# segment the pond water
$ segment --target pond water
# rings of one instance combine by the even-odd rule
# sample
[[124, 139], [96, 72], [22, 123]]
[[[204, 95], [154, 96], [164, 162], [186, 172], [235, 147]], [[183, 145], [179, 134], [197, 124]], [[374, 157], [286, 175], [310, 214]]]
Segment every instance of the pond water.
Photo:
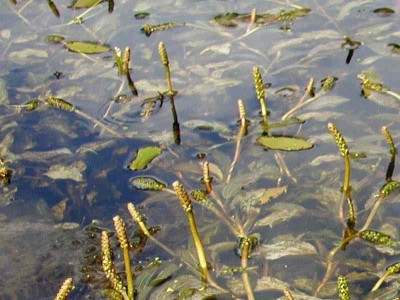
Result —
[[[66, 278], [72, 277], [75, 286], [68, 299], [100, 299], [111, 286], [102, 269], [100, 240], [103, 229], [109, 232], [115, 267], [125, 279], [122, 250], [114, 233], [113, 217], [119, 214], [126, 223], [137, 299], [292, 299], [283, 292], [289, 290], [294, 299], [338, 299], [337, 280], [340, 275], [347, 279], [352, 299], [396, 299], [399, 282], [390, 275], [376, 291], [371, 291], [388, 266], [399, 261], [400, 252], [397, 244], [377, 245], [356, 230], [375, 230], [398, 240], [399, 216], [398, 199], [392, 196], [397, 189], [395, 155], [381, 131], [382, 126], [388, 128], [396, 146], [400, 138], [399, 123], [400, 101], [397, 71], [400, 67], [400, 2], [383, 0], [336, 1], [210, 1], [202, 0], [126, 1], [48, 1], [1, 1], [0, 8], [0, 129], [1, 166], [0, 231], [0, 299], [53, 299]], [[202, 179], [204, 162], [209, 162], [213, 189], [207, 196], [215, 205], [210, 209], [193, 202], [194, 213], [209, 265], [210, 285], [204, 290], [187, 218], [171, 186], [178, 179], [188, 192], [205, 189]], [[343, 192], [345, 173], [343, 159], [327, 126], [334, 123], [344, 137], [350, 152], [364, 158], [350, 158], [350, 188]], [[129, 202], [137, 205], [156, 241], [145, 237], [126, 209]], [[115, 53], [130, 47], [130, 78], [138, 92], [136, 96], [124, 70], [119, 74]], [[133, 186], [132, 179], [153, 177], [167, 185], [162, 191], [146, 191]], [[173, 88], [178, 94], [170, 95], [158, 49], [161, 41], [166, 46]], [[287, 151], [296, 145], [284, 145], [285, 150], [272, 150], [283, 136], [290, 137], [289, 143], [312, 143], [311, 150]], [[264, 91], [268, 117], [262, 113], [253, 78], [255, 66], [262, 77], [258, 92]], [[70, 52], [73, 42], [89, 42], [106, 48], [95, 55], [82, 48]], [[243, 100], [246, 111], [246, 125], [239, 125], [238, 99]], [[385, 199], [370, 224], [365, 225], [376, 199]], [[149, 162], [139, 156], [149, 148], [161, 153]], [[392, 184], [394, 190], [375, 198], [384, 184]], [[165, 25], [146, 35], [141, 29], [146, 25]], [[243, 254], [245, 237], [250, 237], [250, 258]], [[344, 235], [350, 238], [345, 251], [338, 249]], [[267, 150], [260, 141], [276, 138]], [[355, 206], [355, 226], [352, 222], [350, 202]], [[51, 42], [49, 36], [64, 38], [60, 43]], [[341, 142], [342, 155], [349, 156]], [[172, 250], [159, 248], [157, 241]], [[38, 107], [27, 106], [35, 100]], [[307, 89], [312, 78], [313, 86]]]

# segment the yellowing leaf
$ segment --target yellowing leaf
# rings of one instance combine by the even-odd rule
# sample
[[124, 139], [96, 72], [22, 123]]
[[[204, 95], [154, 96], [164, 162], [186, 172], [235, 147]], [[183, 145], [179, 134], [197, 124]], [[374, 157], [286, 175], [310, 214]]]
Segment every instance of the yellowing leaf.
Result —
[[68, 199], [64, 199], [57, 204], [53, 206], [52, 205], [51, 211], [53, 215], [57, 220], [61, 221], [64, 217], [65, 212], [67, 205], [67, 203]]
[[287, 191], [287, 186], [283, 186], [281, 187], [277, 187], [266, 189], [262, 195], [259, 200], [260, 204], [264, 204], [268, 202], [269, 200], [277, 198], [279, 196]]
[[151, 147], [140, 148], [135, 159], [128, 167], [129, 169], [134, 170], [140, 170], [145, 169], [150, 162], [156, 157], [161, 154], [162, 151], [160, 147], [153, 146], [149, 146]]
[[258, 138], [258, 142], [267, 149], [277, 150], [294, 151], [304, 150], [309, 149], [313, 147], [313, 144], [310, 142], [301, 138], [296, 137], [274, 136], [262, 136]]
[[69, 51], [87, 54], [97, 54], [107, 52], [111, 50], [109, 46], [95, 42], [72, 41], [67, 41], [69, 42], [65, 42], [65, 46]]

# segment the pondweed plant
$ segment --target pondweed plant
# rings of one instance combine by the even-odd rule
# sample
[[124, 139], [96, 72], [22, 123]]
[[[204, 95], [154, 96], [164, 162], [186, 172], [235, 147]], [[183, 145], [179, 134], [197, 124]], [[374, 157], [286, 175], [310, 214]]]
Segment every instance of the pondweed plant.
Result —
[[[345, 250], [348, 244], [355, 239], [359, 238], [374, 244], [378, 244], [393, 247], [397, 247], [398, 243], [392, 239], [389, 235], [373, 230], [369, 229], [372, 222], [380, 206], [387, 197], [399, 189], [400, 182], [392, 181], [392, 174], [394, 169], [396, 148], [389, 130], [385, 126], [381, 130], [390, 148], [391, 158], [387, 172], [386, 178], [386, 182], [381, 188], [373, 206], [365, 222], [358, 231], [355, 227], [356, 223], [355, 209], [353, 201], [351, 197], [350, 176], [350, 170], [349, 151], [345, 139], [333, 123], [329, 123], [328, 126], [338, 147], [340, 153], [343, 157], [345, 162], [345, 171], [344, 182], [342, 190], [342, 199], [347, 198], [349, 208], [347, 224], [345, 224], [345, 233], [339, 245], [329, 252], [326, 262], [326, 272], [322, 281], [316, 290], [315, 295], [318, 295], [321, 290], [325, 285], [334, 271], [335, 267], [334, 258], [340, 250]], [[380, 279], [372, 290], [377, 290], [386, 277], [393, 273], [397, 273], [396, 264], [394, 267], [389, 269], [388, 273]], [[342, 201], [340, 201], [339, 212], [339, 216], [343, 221], [343, 212]], [[340, 279], [338, 284], [343, 285], [344, 280]], [[349, 299], [349, 296], [344, 296], [339, 299]]]
[[[251, 271], [253, 267], [250, 262], [252, 255], [257, 255], [257, 248], [259, 244], [259, 234], [254, 231], [255, 217], [251, 217], [252, 210], [247, 208], [248, 220], [241, 220], [215, 188], [213, 178], [210, 174], [210, 164], [207, 160], [202, 163], [202, 176], [203, 189], [195, 189], [189, 194], [180, 181], [176, 181], [172, 184], [173, 190], [168, 188], [167, 185], [150, 176], [139, 176], [132, 179], [132, 183], [136, 189], [151, 191], [162, 191], [168, 194], [175, 194], [188, 219], [188, 225], [193, 241], [195, 256], [191, 256], [195, 263], [183, 258], [179, 253], [162, 242], [149, 230], [144, 219], [137, 208], [132, 203], [128, 203], [128, 210], [144, 236], [175, 259], [179, 259], [189, 272], [198, 277], [200, 286], [190, 287], [191, 295], [201, 295], [205, 297], [222, 294], [234, 297], [239, 297], [244, 294], [249, 299], [256, 299], [255, 285], [251, 277]], [[400, 187], [400, 183], [392, 180], [396, 150], [391, 134], [386, 127], [382, 127], [382, 132], [390, 148], [391, 159], [386, 175], [386, 182], [381, 189], [377, 198], [364, 224], [357, 230], [357, 212], [352, 197], [352, 189], [350, 184], [351, 170], [350, 158], [357, 155], [349, 150], [346, 140], [336, 126], [332, 123], [328, 123], [328, 129], [337, 145], [344, 162], [344, 175], [339, 206], [339, 218], [344, 227], [344, 232], [341, 242], [328, 253], [325, 263], [326, 267], [325, 274], [315, 292], [317, 296], [327, 283], [334, 272], [336, 267], [335, 257], [339, 251], [344, 250], [355, 239], [365, 240], [371, 243], [397, 247], [397, 243], [384, 233], [370, 229], [370, 225], [383, 201]], [[233, 238], [237, 240], [235, 247], [240, 259], [240, 267], [231, 266], [225, 270], [234, 273], [240, 273], [241, 277], [240, 288], [230, 290], [229, 287], [222, 286], [215, 279], [215, 271], [222, 267], [215, 265], [214, 256], [209, 254], [209, 246], [202, 241], [202, 230], [198, 228], [193, 207], [192, 200], [199, 204], [212, 213], [229, 231]], [[118, 276], [111, 260], [107, 233], [103, 232], [103, 268], [111, 284], [113, 293], [117, 293], [124, 299], [132, 299], [137, 296], [141, 300], [142, 287], [134, 293], [135, 288], [129, 260], [129, 244], [126, 240], [126, 233], [120, 237], [125, 230], [123, 225], [116, 229], [124, 255], [127, 288]], [[261, 76], [258, 69], [254, 67], [253, 75], [256, 94], [260, 104], [262, 137], [275, 137], [264, 130], [302, 123], [298, 121], [291, 123], [274, 123], [268, 124], [269, 120], [265, 102], [265, 94]], [[246, 137], [249, 123], [243, 101], [238, 99], [239, 127], [236, 137], [235, 151], [226, 175], [226, 184], [231, 184], [235, 167], [239, 160], [241, 151], [241, 142]], [[286, 114], [285, 121], [298, 110], [332, 88], [336, 80], [334, 77], [327, 77], [322, 83], [321, 90], [314, 94], [314, 78], [310, 79], [302, 101]], [[176, 93], [172, 87], [165, 47], [160, 42], [159, 49], [160, 57], [165, 68], [168, 87], [166, 94], [170, 94], [171, 100]], [[339, 299], [350, 300], [350, 290], [345, 276], [338, 276], [337, 287]], [[376, 291], [386, 278], [398, 272], [397, 264], [389, 267], [371, 290]], [[188, 287], [183, 288], [167, 282], [167, 290], [179, 298], [188, 293]], [[287, 167], [283, 156], [276, 154], [275, 158], [282, 174], [292, 177], [290, 171]], [[304, 149], [291, 142], [298, 142], [296, 138], [289, 137], [288, 146], [283, 150], [299, 150]], [[296, 298], [286, 286], [280, 290], [287, 300]], [[171, 274], [162, 277], [163, 281], [168, 279]], [[343, 206], [347, 201], [347, 209]]]
[[[151, 278], [149, 274], [139, 269], [132, 268], [130, 254], [131, 247], [124, 223], [119, 216], [114, 217], [115, 230], [123, 256], [124, 264], [124, 276], [120, 276], [114, 263], [108, 232], [103, 231], [101, 236], [102, 264], [103, 271], [109, 282], [110, 289], [104, 290], [106, 297], [113, 299], [145, 299], [147, 294], [143, 289], [165, 282], [167, 287], [163, 292], [179, 299], [189, 298], [193, 295], [199, 297], [215, 297], [222, 295], [234, 298], [245, 297], [256, 300], [257, 282], [252, 277], [252, 272], [260, 268], [251, 260], [257, 256], [257, 251], [269, 241], [260, 240], [260, 235], [257, 231], [256, 220], [262, 206], [252, 208], [251, 199], [246, 199], [239, 205], [231, 203], [233, 196], [220, 191], [224, 185], [238, 185], [235, 177], [241, 177], [235, 173], [242, 151], [242, 143], [248, 140], [248, 122], [244, 100], [238, 99], [239, 119], [234, 152], [221, 179], [222, 185], [210, 175], [210, 166], [215, 168], [211, 162], [203, 160], [201, 168], [203, 188], [194, 189], [189, 194], [183, 186], [189, 186], [184, 173], [176, 174], [180, 181], [175, 181], [172, 185], [173, 190], [150, 176], [136, 176], [131, 183], [140, 190], [163, 191], [166, 199], [172, 194], [177, 197], [186, 217], [193, 245], [187, 252], [191, 259], [185, 258], [183, 249], [177, 249], [176, 244], [167, 245], [158, 239], [156, 233], [148, 228], [145, 220], [133, 204], [128, 204], [128, 211], [148, 241], [158, 246], [174, 259], [179, 260], [183, 271], [187, 270], [197, 279], [196, 284], [190, 282], [182, 288], [175, 285], [181, 279], [173, 277], [174, 282], [167, 282], [174, 272], [169, 271], [151, 284], [147, 278], [139, 280], [140, 276]], [[344, 160], [344, 176], [339, 207], [339, 218], [345, 227], [341, 242], [326, 257], [326, 273], [316, 291], [316, 295], [325, 286], [335, 269], [335, 256], [340, 250], [344, 250], [349, 243], [356, 239], [361, 239], [374, 243], [397, 245], [388, 235], [369, 229], [380, 206], [387, 197], [400, 187], [399, 183], [392, 180], [396, 150], [393, 140], [387, 128], [383, 127], [382, 132], [390, 148], [391, 160], [386, 176], [386, 181], [362, 228], [357, 230], [356, 208], [353, 202], [350, 182], [351, 170], [350, 159], [352, 154], [349, 150], [345, 139], [333, 123], [329, 123], [328, 128], [334, 139]], [[265, 87], [259, 68], [255, 66], [252, 71], [256, 98], [259, 102], [261, 113], [261, 132], [258, 142], [268, 149], [278, 149], [287, 151], [309, 149], [314, 144], [297, 136], [287, 136], [287, 127], [304, 123], [301, 119], [293, 117], [298, 111], [327, 93], [334, 87], [337, 78], [329, 76], [322, 80], [320, 90], [316, 91], [314, 77], [310, 78], [304, 94], [298, 102], [275, 123], [271, 123], [266, 101]], [[165, 73], [167, 89], [143, 104], [162, 102], [165, 95], [169, 97], [173, 118], [173, 131], [175, 143], [180, 145], [180, 134], [178, 118], [173, 97], [178, 93], [173, 89], [166, 46], [161, 42], [158, 46], [158, 51]], [[217, 222], [226, 232], [225, 248], [217, 251], [210, 241], [210, 234], [202, 228], [203, 220], [195, 212], [194, 203], [199, 204], [214, 215]], [[139, 94], [130, 75], [130, 48], [126, 47], [123, 58], [118, 48], [114, 52], [118, 75], [126, 75], [128, 84], [133, 95]], [[43, 101], [27, 103], [25, 108], [34, 110], [39, 103], [82, 115], [72, 104], [60, 98], [49, 96]], [[218, 260], [218, 251], [222, 252], [234, 249], [238, 257], [237, 263], [230, 266], [222, 266]], [[280, 174], [290, 178], [293, 183], [298, 183], [285, 163], [285, 157], [279, 153], [274, 154]], [[339, 276], [337, 286], [340, 299], [350, 299], [350, 291], [345, 277]], [[229, 273], [239, 275], [235, 284], [224, 285], [215, 279], [218, 275]], [[385, 279], [398, 272], [398, 265], [390, 266], [371, 290], [377, 290]], [[381, 92], [388, 91], [378, 84], [366, 80], [362, 83], [363, 88]], [[289, 285], [281, 284], [278, 290], [288, 300], [297, 299], [289, 289]], [[116, 136], [120, 135], [106, 126], [104, 129]], [[254, 11], [251, 22], [257, 23], [257, 15]], [[281, 20], [291, 19], [289, 16], [282, 14]], [[277, 129], [282, 129], [281, 133], [275, 134]], [[67, 292], [59, 292], [66, 298]], [[162, 263], [156, 262], [155, 269]], [[347, 200], [347, 210], [343, 207]], [[264, 251], [262, 255], [270, 255]]]

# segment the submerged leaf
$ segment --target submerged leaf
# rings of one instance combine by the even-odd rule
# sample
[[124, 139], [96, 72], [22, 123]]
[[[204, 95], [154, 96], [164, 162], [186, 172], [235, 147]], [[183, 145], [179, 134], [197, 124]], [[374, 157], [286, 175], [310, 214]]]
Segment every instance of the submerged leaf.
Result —
[[273, 244], [264, 244], [259, 246], [259, 254], [267, 260], [270, 261], [279, 259], [283, 257], [292, 256], [311, 255], [315, 255], [318, 253], [316, 249], [312, 244], [305, 242], [291, 240], [289, 241], [284, 241]]
[[90, 54], [97, 54], [107, 52], [111, 50], [111, 49], [108, 45], [95, 42], [74, 41], [69, 41], [64, 44], [66, 48], [70, 51], [79, 53]]
[[279, 187], [276, 187], [265, 189], [264, 193], [262, 195], [259, 200], [260, 204], [264, 204], [266, 203], [270, 201], [268, 200], [274, 199], [278, 197], [283, 193], [287, 192], [287, 186], [283, 186]]
[[135, 159], [128, 167], [128, 169], [133, 170], [140, 170], [145, 169], [150, 162], [156, 157], [161, 154], [162, 151], [160, 147], [152, 146], [151, 146], [143, 148], [139, 149], [139, 150]]
[[131, 182], [133, 186], [137, 189], [142, 190], [147, 190], [156, 191], [164, 189], [166, 186], [165, 184], [152, 177], [146, 177], [135, 177], [131, 179]]
[[73, 166], [70, 166], [58, 164], [57, 165], [51, 166], [48, 171], [43, 175], [45, 175], [53, 179], [70, 179], [75, 181], [80, 182], [84, 179], [79, 169]]
[[151, 263], [149, 267], [148, 267], [139, 274], [135, 280], [135, 288], [138, 293], [137, 300], [143, 300], [148, 299], [149, 293], [157, 286], [161, 284], [167, 280], [178, 268], [178, 266], [170, 262], [163, 262], [157, 261]]
[[296, 137], [274, 136], [262, 136], [258, 138], [258, 141], [264, 148], [269, 149], [275, 150], [294, 151], [304, 150], [309, 149], [313, 147], [313, 144], [310, 142], [301, 138]]

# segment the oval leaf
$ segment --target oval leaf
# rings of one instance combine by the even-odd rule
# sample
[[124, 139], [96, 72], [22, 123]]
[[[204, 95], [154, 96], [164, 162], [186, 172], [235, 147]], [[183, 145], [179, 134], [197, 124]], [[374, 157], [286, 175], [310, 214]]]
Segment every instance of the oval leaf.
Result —
[[258, 141], [264, 148], [273, 150], [296, 151], [309, 149], [313, 147], [313, 144], [310, 142], [301, 138], [295, 137], [273, 136], [263, 136], [258, 138]]
[[107, 52], [111, 50], [109, 46], [95, 42], [91, 42], [73, 41], [67, 41], [69, 42], [65, 42], [65, 45], [68, 50], [74, 52], [88, 54], [95, 54]]
[[88, 8], [96, 5], [103, 1], [101, 0], [75, 0], [71, 6], [71, 8], [77, 9], [82, 8]]
[[151, 147], [140, 148], [135, 159], [128, 167], [129, 169], [134, 170], [140, 170], [145, 169], [150, 162], [156, 157], [161, 154], [162, 151], [161, 148], [154, 146], [149, 146]]

